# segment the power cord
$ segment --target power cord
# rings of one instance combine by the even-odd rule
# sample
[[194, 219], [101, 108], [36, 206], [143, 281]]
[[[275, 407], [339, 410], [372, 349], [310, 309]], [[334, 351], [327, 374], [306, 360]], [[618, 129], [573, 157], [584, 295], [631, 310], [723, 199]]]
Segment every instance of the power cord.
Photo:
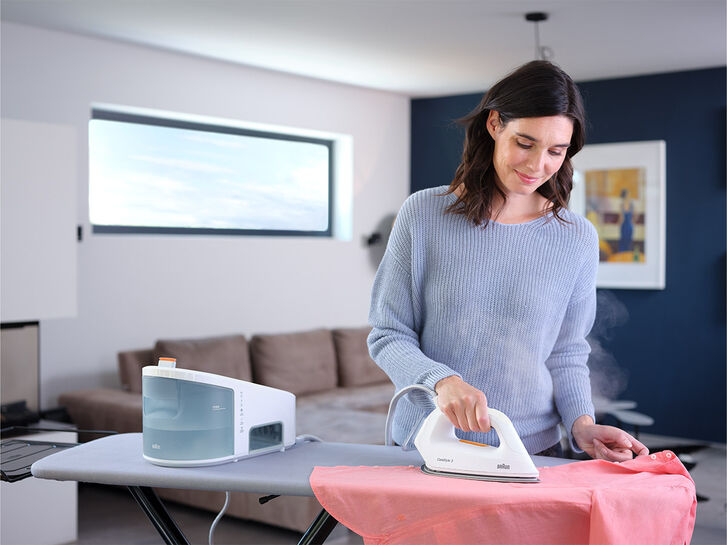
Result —
[[320, 442], [324, 441], [320, 438], [314, 435], [308, 434], [301, 434], [303, 435], [298, 435], [296, 438], [296, 442], [300, 441], [303, 442], [307, 441], [308, 442]]
[[[296, 444], [299, 442], [322, 442], [323, 440], [315, 435], [307, 434], [303, 434], [296, 437]], [[259, 498], [258, 500], [260, 505], [262, 505], [274, 499], [279, 497], [279, 494], [271, 494]]]
[[[390, 446], [393, 444], [391, 435], [392, 418], [397, 404], [400, 398], [416, 390], [422, 391], [429, 395], [434, 400], [437, 394], [433, 389], [427, 386], [418, 384], [414, 384], [401, 389], [395, 393], [390, 402], [385, 425], [385, 445]], [[411, 441], [421, 425], [422, 419], [414, 428], [401, 446], [404, 451], [412, 450]]]
[[214, 541], [213, 536], [215, 529], [219, 521], [224, 514], [228, 506], [230, 497], [230, 492], [226, 490], [225, 495], [225, 501], [223, 506], [217, 516], [212, 523], [210, 528], [209, 535], [209, 545], [214, 545]]

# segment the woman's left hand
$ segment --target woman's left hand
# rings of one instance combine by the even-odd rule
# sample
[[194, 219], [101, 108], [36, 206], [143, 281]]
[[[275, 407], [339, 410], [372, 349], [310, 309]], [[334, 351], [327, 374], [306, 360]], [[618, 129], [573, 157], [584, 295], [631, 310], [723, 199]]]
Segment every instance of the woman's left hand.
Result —
[[649, 454], [649, 449], [632, 436], [619, 428], [595, 424], [590, 416], [584, 415], [575, 420], [572, 430], [573, 437], [578, 446], [593, 458], [604, 459], [610, 461], [620, 462], [632, 459], [634, 453], [639, 456]]

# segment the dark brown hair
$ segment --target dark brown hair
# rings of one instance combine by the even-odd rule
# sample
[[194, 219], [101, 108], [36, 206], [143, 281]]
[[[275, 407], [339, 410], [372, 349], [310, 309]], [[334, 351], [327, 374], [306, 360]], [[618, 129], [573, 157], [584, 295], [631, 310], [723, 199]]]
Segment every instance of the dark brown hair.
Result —
[[573, 121], [573, 133], [562, 166], [553, 177], [536, 190], [549, 201], [548, 207], [559, 221], [563, 221], [558, 212], [567, 206], [573, 184], [572, 180], [573, 168], [570, 159], [583, 147], [585, 140], [585, 114], [581, 96], [578, 89], [570, 77], [561, 69], [549, 61], [532, 61], [520, 67], [490, 88], [476, 108], [457, 122], [465, 126], [466, 130], [462, 160], [448, 189], [445, 194], [453, 193], [460, 185], [464, 189], [453, 204], [448, 207], [447, 212], [462, 214], [477, 225], [486, 226], [493, 213], [493, 201], [496, 194], [506, 197], [496, 182], [496, 175], [493, 161], [494, 141], [487, 129], [486, 124], [490, 111], [497, 111], [503, 126], [513, 119], [562, 115]]

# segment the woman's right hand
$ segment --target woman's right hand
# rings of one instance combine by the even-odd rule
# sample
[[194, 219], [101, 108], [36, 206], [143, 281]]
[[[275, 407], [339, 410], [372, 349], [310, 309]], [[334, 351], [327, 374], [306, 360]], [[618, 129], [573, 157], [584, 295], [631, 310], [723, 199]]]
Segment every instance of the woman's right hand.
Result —
[[490, 420], [488, 414], [487, 399], [483, 392], [470, 385], [457, 376], [451, 376], [436, 382], [435, 389], [437, 396], [437, 402], [440, 409], [449, 419], [454, 426], [464, 431], [485, 432], [490, 431]]

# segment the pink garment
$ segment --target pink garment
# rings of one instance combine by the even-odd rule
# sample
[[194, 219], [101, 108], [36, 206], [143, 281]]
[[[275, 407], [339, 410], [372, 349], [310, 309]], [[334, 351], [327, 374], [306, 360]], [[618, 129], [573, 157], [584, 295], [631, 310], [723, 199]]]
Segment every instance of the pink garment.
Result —
[[317, 498], [325, 509], [340, 522], [363, 537], [366, 545], [483, 544], [535, 544], [539, 545], [590, 544], [662, 544], [681, 545], [689, 543], [693, 531], [696, 512], [696, 495], [694, 483], [679, 459], [670, 450], [620, 463], [592, 460], [539, 469], [541, 483], [499, 483], [426, 475], [417, 467], [315, 467], [309, 481]]

